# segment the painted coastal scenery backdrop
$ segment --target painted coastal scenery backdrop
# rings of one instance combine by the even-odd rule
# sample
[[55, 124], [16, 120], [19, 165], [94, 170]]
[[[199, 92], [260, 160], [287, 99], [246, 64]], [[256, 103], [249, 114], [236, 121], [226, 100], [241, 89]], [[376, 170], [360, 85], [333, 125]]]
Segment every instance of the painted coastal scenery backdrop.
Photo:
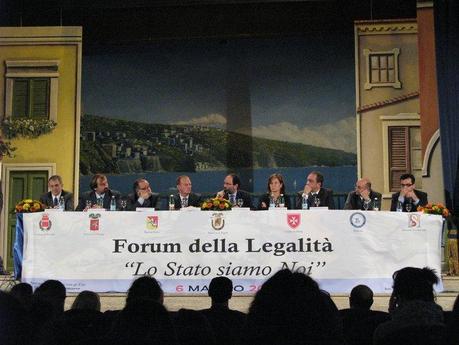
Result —
[[174, 190], [176, 177], [184, 173], [190, 175], [195, 192], [212, 193], [221, 189], [223, 178], [228, 171], [234, 171], [241, 175], [244, 189], [257, 193], [265, 192], [267, 179], [272, 172], [280, 172], [285, 176], [287, 193], [302, 189], [308, 171], [319, 170], [324, 174], [327, 186], [337, 192], [346, 192], [352, 189], [356, 178], [356, 146], [354, 104], [353, 45], [352, 36], [333, 33], [298, 37], [254, 38], [222, 40], [208, 39], [162, 41], [145, 45], [120, 45], [83, 57], [83, 106], [80, 174], [80, 191], [87, 190], [90, 176], [98, 171], [108, 175], [111, 187], [125, 193], [130, 192], [134, 178], [145, 176], [150, 182], [154, 191], [166, 193]]

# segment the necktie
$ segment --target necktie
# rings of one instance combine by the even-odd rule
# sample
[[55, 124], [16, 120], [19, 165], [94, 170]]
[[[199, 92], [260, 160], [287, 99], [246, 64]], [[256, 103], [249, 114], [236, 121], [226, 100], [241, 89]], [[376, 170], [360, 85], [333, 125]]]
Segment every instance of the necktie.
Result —
[[235, 195], [233, 194], [230, 195], [230, 200], [231, 204], [235, 204]]
[[57, 197], [54, 197], [53, 200], [53, 205], [56, 206], [57, 206], [59, 202]]
[[184, 198], [182, 198], [182, 205], [180, 206], [184, 207], [187, 207], [188, 205], [188, 198], [186, 197]]

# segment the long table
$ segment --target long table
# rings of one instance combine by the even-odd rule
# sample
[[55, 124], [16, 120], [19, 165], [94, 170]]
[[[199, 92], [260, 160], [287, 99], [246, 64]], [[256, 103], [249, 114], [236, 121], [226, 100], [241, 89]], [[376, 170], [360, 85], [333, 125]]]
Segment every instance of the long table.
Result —
[[255, 293], [266, 279], [280, 269], [285, 268], [308, 274], [320, 283], [321, 288], [332, 293], [348, 293], [356, 284], [367, 284], [374, 292], [388, 293], [392, 290], [392, 272], [406, 266], [431, 267], [439, 273], [441, 268], [441, 239], [442, 217], [417, 213], [329, 210], [289, 210], [255, 211], [235, 209], [226, 212], [198, 211], [103, 212], [95, 210], [87, 212], [51, 212], [23, 214], [23, 236], [22, 280], [36, 286], [47, 279], [57, 279], [65, 284], [69, 293], [90, 290], [101, 292], [125, 292], [136, 277], [146, 274], [154, 275], [161, 283], [165, 292], [171, 294], [207, 293], [208, 284], [214, 276], [226, 276], [233, 279], [235, 293]]

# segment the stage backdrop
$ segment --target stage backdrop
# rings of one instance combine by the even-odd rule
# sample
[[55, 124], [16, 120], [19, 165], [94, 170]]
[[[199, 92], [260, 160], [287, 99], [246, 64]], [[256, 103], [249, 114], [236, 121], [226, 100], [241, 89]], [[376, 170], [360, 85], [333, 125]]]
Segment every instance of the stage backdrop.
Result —
[[220, 189], [227, 170], [241, 174], [244, 189], [258, 193], [266, 192], [267, 177], [274, 172], [285, 174], [287, 194], [302, 189], [308, 171], [319, 170], [325, 174], [325, 185], [339, 192], [347, 192], [352, 188], [356, 178], [356, 157], [353, 34], [321, 33], [314, 32], [314, 36], [234, 39], [227, 40], [211, 39], [163, 41], [144, 44], [123, 44], [110, 48], [106, 47], [83, 57], [83, 116], [81, 124], [81, 135], [80, 192], [87, 190], [90, 175], [99, 172], [108, 174], [111, 187], [128, 193], [134, 179], [143, 175], [150, 180], [153, 190], [159, 192], [169, 192], [175, 188], [175, 178], [182, 173], [190, 174], [195, 192], [212, 193]]

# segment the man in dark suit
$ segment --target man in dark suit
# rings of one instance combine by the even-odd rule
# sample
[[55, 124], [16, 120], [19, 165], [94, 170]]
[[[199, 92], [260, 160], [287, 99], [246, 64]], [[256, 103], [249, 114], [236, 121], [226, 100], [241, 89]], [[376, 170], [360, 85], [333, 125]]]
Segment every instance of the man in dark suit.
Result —
[[[350, 210], [367, 210], [380, 209], [381, 201], [381, 194], [372, 190], [371, 187], [371, 181], [367, 178], [363, 178], [356, 181], [355, 190], [349, 193], [343, 209]], [[368, 204], [367, 208], [364, 207]]]
[[84, 193], [79, 197], [79, 202], [76, 211], [86, 211], [90, 208], [99, 208], [101, 207], [107, 210], [110, 210], [111, 199], [115, 199], [116, 209], [119, 210], [120, 208], [120, 196], [119, 192], [109, 189], [108, 181], [106, 176], [102, 174], [96, 174], [91, 178], [90, 185], [91, 190]]
[[48, 208], [58, 208], [61, 196], [64, 200], [64, 211], [73, 211], [74, 206], [73, 205], [73, 194], [64, 190], [63, 189], [63, 184], [61, 176], [57, 175], [52, 175], [48, 180], [48, 184], [49, 192], [48, 192], [40, 196], [40, 202]]
[[241, 338], [246, 319], [246, 314], [235, 310], [230, 310], [228, 301], [232, 298], [233, 285], [232, 281], [226, 277], [217, 277], [212, 279], [209, 286], [208, 294], [211, 299], [211, 308], [203, 310], [200, 312], [205, 315], [211, 325], [215, 335], [217, 344], [226, 345], [231, 345], [238, 344]]
[[252, 202], [251, 197], [249, 193], [240, 189], [241, 183], [240, 178], [235, 174], [230, 174], [225, 177], [224, 182], [224, 190], [217, 192], [217, 197], [222, 197], [228, 200], [232, 203], [233, 207], [237, 205], [237, 200], [242, 198], [243, 202], [242, 207], [247, 207], [252, 208]]
[[138, 208], [151, 208], [160, 209], [160, 201], [159, 194], [152, 192], [149, 182], [143, 178], [139, 178], [134, 182], [133, 187], [133, 194], [128, 195], [127, 206], [127, 210], [134, 211]]
[[201, 199], [200, 195], [191, 192], [192, 186], [191, 180], [187, 175], [182, 175], [177, 178], [176, 183], [177, 188], [178, 192], [174, 197], [175, 207], [176, 210], [181, 208], [190, 206], [195, 207], [201, 207]]
[[391, 204], [391, 211], [396, 211], [399, 209], [403, 212], [416, 212], [418, 206], [425, 206], [428, 202], [428, 198], [427, 193], [420, 191], [415, 189], [415, 177], [411, 174], [404, 174], [400, 176], [401, 191], [392, 195]]
[[323, 188], [324, 178], [322, 174], [317, 171], [312, 171], [307, 177], [306, 185], [304, 187], [303, 191], [298, 192], [296, 198], [296, 208], [301, 210], [302, 206], [302, 201], [303, 197], [307, 198], [309, 207], [319, 206], [322, 207], [327, 207], [330, 209], [334, 209], [333, 191], [329, 189]]
[[358, 285], [352, 289], [349, 299], [350, 309], [345, 309], [339, 310], [339, 312], [343, 322], [343, 331], [346, 342], [346, 344], [352, 345], [357, 344], [371, 344], [372, 342], [373, 334], [378, 325], [389, 320], [390, 318], [387, 312], [374, 311], [370, 309], [373, 303], [373, 292], [367, 285]]

